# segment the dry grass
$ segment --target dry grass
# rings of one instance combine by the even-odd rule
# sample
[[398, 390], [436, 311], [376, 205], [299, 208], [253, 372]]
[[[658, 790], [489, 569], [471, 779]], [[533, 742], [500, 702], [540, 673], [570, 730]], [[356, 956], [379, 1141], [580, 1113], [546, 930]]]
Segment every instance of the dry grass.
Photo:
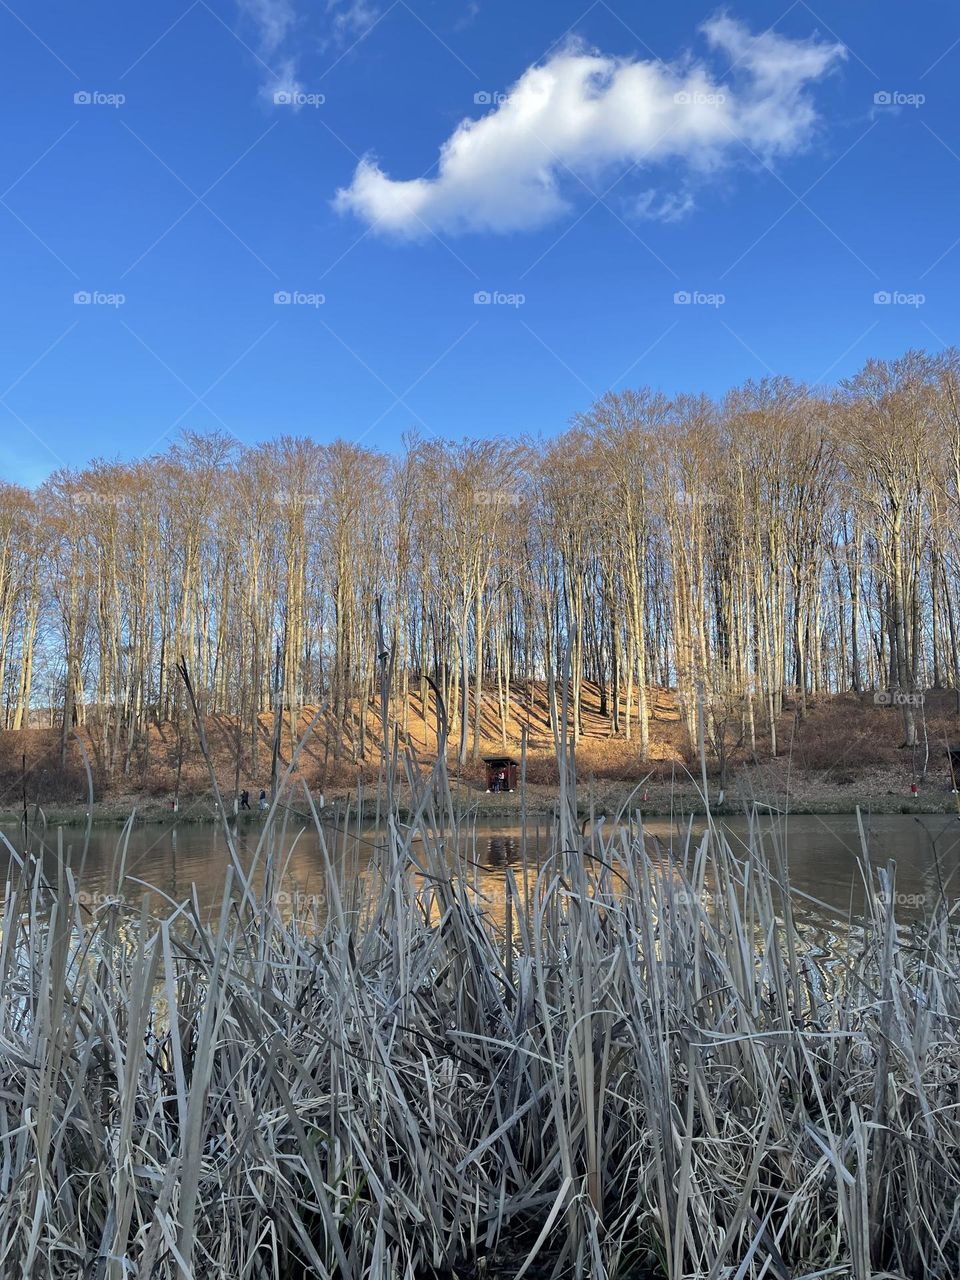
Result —
[[62, 849], [59, 875], [48, 885], [30, 848], [11, 856], [0, 957], [0, 1275], [174, 1278], [546, 1276], [735, 1278], [758, 1277], [954, 1277], [960, 1274], [960, 967], [956, 928], [946, 909], [915, 935], [896, 926], [892, 872], [863, 870], [875, 888], [870, 917], [851, 930], [843, 960], [824, 972], [794, 923], [783, 848], [756, 833], [738, 858], [713, 826], [675, 862], [650, 853], [637, 826], [610, 827], [584, 840], [572, 818], [572, 779], [564, 777], [551, 857], [528, 875], [506, 874], [504, 905], [481, 902], [448, 834], [459, 823], [442, 765], [426, 776], [407, 761], [420, 812], [410, 827], [393, 821], [369, 883], [328, 859], [326, 901], [292, 913], [278, 905], [280, 820], [271, 815], [253, 866], [231, 871], [218, 924], [209, 929], [189, 900], [161, 917], [131, 906], [119, 840], [116, 903], [89, 915], [78, 892], [83, 851]]
[[[765, 733], [758, 733], [756, 754], [731, 724], [728, 792], [742, 785], [781, 805], [789, 792], [811, 811], [852, 811], [855, 797], [865, 807], [895, 807], [881, 799], [889, 792], [908, 799], [910, 781], [921, 780], [926, 750], [901, 751], [902, 722], [895, 709], [875, 706], [872, 694], [845, 693], [810, 699], [808, 716], [799, 720], [791, 704], [778, 725], [780, 756], [771, 760]], [[601, 692], [589, 681], [583, 688], [583, 733], [576, 750], [580, 778], [625, 793], [630, 785], [646, 779], [657, 789], [681, 785], [688, 772], [700, 776], [698, 750], [688, 742], [674, 692], [651, 687], [650, 752], [643, 761], [634, 719], [632, 740], [610, 734], [609, 717], [600, 714]], [[129, 774], [108, 769], [96, 715], [92, 712], [88, 724], [78, 732], [94, 775], [99, 814], [123, 820], [132, 806], [161, 820], [170, 810], [182, 744], [181, 792], [185, 803], [211, 795], [208, 763], [188, 729], [180, 736], [172, 723], [151, 726], [148, 738], [133, 755]], [[365, 710], [364, 758], [353, 758], [361, 737], [356, 707], [344, 736], [333, 729], [329, 710], [305, 707], [293, 727], [285, 718], [280, 733], [280, 760], [286, 765], [306, 727], [319, 715], [310, 739], [299, 749], [298, 770], [314, 790], [330, 799], [352, 793], [359, 782], [373, 783], [379, 775], [382, 734], [379, 708], [370, 701]], [[85, 802], [86, 783], [80, 751], [71, 745], [65, 767], [60, 765], [59, 729], [0, 731], [0, 817], [20, 815], [22, 795], [69, 820], [71, 807]], [[524, 732], [527, 736], [527, 783], [554, 790], [559, 782], [549, 711], [548, 687], [543, 681], [514, 687], [505, 750], [519, 758]], [[926, 692], [929, 781], [925, 807], [939, 811], [950, 784], [943, 742], [960, 739], [954, 692]], [[438, 752], [436, 697], [431, 691], [424, 705], [413, 691], [405, 716], [400, 698], [390, 704], [391, 725], [407, 726], [401, 741], [423, 761], [433, 762]], [[206, 718], [207, 746], [221, 789], [232, 798], [236, 769], [237, 721], [220, 715]], [[251, 757], [248, 733], [244, 735], [239, 785], [256, 794], [268, 784], [275, 722], [271, 712], [260, 715], [256, 764]], [[483, 697], [481, 755], [502, 753], [496, 694], [488, 690]], [[451, 772], [480, 794], [485, 788], [485, 770], [480, 758], [458, 766], [454, 745], [447, 752]], [[707, 755], [710, 778], [718, 781], [718, 763]]]

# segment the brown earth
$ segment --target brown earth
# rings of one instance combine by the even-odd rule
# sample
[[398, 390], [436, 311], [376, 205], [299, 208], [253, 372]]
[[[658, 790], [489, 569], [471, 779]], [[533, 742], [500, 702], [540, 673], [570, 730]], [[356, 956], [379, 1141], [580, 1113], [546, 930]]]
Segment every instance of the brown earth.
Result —
[[[794, 811], [850, 812], [859, 804], [877, 811], [938, 811], [955, 807], [944, 743], [960, 740], [956, 693], [930, 690], [923, 709], [929, 754], [924, 778], [925, 749], [901, 750], [902, 724], [896, 710], [875, 705], [873, 695], [844, 694], [812, 700], [803, 719], [789, 706], [778, 724], [780, 757], [771, 760], [766, 739], [758, 733], [756, 756], [729, 734], [730, 762], [725, 805], [739, 809], [751, 799]], [[601, 714], [600, 689], [584, 687], [581, 736], [576, 755], [582, 808], [593, 802], [606, 812], [621, 806], [637, 788], [633, 801], [650, 812], [695, 811], [702, 807], [699, 763], [688, 745], [673, 691], [651, 689], [650, 753], [642, 762], [637, 740], [611, 736], [609, 716]], [[521, 803], [517, 795], [486, 796], [482, 755], [505, 752], [519, 760], [526, 732], [526, 802], [529, 809], [549, 810], [555, 801], [558, 778], [545, 685], [514, 689], [504, 748], [495, 693], [486, 695], [482, 705], [480, 758], [456, 765], [456, 725], [452, 726], [447, 758], [461, 795], [487, 812], [509, 813]], [[295, 740], [304, 738], [297, 760], [297, 779], [332, 802], [375, 784], [379, 775], [381, 731], [378, 709], [371, 705], [365, 712], [365, 751], [361, 759], [359, 710], [342, 733], [322, 714], [304, 739], [318, 708], [305, 707], [294, 726], [285, 715], [280, 750], [281, 771], [289, 764]], [[23, 797], [66, 819], [86, 810], [87, 781], [80, 749], [72, 742], [65, 769], [59, 763], [59, 733], [55, 728], [0, 733], [0, 816], [13, 817], [22, 810]], [[152, 727], [148, 742], [133, 753], [128, 772], [110, 767], [106, 747], [92, 715], [79, 733], [92, 766], [97, 816], [122, 819], [135, 805], [142, 816], [169, 815], [176, 782], [180, 734], [172, 723]], [[413, 692], [406, 707], [393, 707], [400, 753], [399, 785], [404, 786], [403, 748], [410, 748], [419, 768], [428, 768], [437, 756], [437, 714], [432, 694], [425, 708]], [[201, 818], [214, 817], [209, 770], [198, 747], [197, 734], [184, 720], [179, 812]], [[233, 804], [238, 728], [230, 717], [208, 716], [203, 724], [224, 801]], [[249, 731], [243, 736], [240, 787], [251, 791], [254, 808], [260, 788], [269, 788], [274, 720], [271, 712], [260, 716], [254, 762]], [[707, 758], [711, 801], [716, 805], [718, 781], [716, 761]]]

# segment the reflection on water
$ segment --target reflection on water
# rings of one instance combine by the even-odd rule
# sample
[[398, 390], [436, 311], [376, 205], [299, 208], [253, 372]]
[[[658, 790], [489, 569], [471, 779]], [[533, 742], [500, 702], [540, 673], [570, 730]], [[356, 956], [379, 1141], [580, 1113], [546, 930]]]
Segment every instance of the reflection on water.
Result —
[[[92, 903], [117, 892], [128, 902], [137, 901], [150, 886], [155, 908], [193, 898], [208, 918], [218, 910], [230, 857], [223, 830], [210, 826], [144, 826], [133, 829], [125, 846], [118, 830], [94, 829], [85, 859], [81, 860], [83, 832], [64, 832], [64, 860], [73, 867], [79, 887]], [[860, 865], [861, 839], [856, 817], [797, 817], [785, 821], [762, 820], [758, 828], [770, 855], [785, 858], [797, 897], [796, 916], [812, 947], [834, 951], [838, 932], [865, 912], [866, 894]], [[875, 868], [895, 861], [897, 917], [904, 922], [925, 918], [941, 898], [960, 899], [960, 820], [953, 816], [918, 817], [895, 815], [864, 823], [870, 862]], [[542, 819], [526, 828], [477, 825], [461, 837], [460, 855], [465, 872], [494, 918], [502, 920], [505, 879], [510, 868], [522, 894], [530, 894], [549, 840], [548, 824]], [[240, 825], [234, 838], [240, 863], [248, 870], [257, 858], [256, 887], [262, 889], [267, 873], [272, 891], [287, 894], [287, 900], [325, 909], [328, 899], [324, 857], [317, 831], [290, 825], [256, 855], [262, 829], [258, 824]], [[345, 832], [331, 827], [326, 834], [327, 856], [335, 871], [345, 909], [357, 909], [371, 891], [372, 857], [385, 840], [384, 831], [369, 827]], [[655, 858], [683, 860], [686, 849], [695, 849], [703, 826], [691, 830], [663, 818], [644, 823], [647, 851]], [[724, 818], [722, 826], [734, 853], [745, 853], [749, 843], [749, 820]], [[50, 834], [44, 859], [46, 873], [52, 878], [57, 874], [56, 833]], [[415, 858], [422, 846], [415, 838], [411, 846]]]
[[485, 849], [481, 864], [486, 869], [492, 871], [504, 868], [519, 861], [521, 847], [521, 843], [518, 837], [506, 834], [495, 834], [487, 837], [483, 842]]

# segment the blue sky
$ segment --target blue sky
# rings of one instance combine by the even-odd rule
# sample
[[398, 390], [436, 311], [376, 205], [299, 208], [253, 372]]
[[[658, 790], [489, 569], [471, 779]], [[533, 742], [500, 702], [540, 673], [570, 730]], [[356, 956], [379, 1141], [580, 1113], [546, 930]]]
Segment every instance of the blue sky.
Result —
[[4, 339], [0, 352], [0, 476], [33, 485], [58, 466], [155, 452], [185, 428], [227, 430], [246, 443], [290, 432], [393, 449], [408, 429], [444, 436], [555, 433], [606, 388], [640, 384], [713, 393], [770, 371], [827, 383], [851, 374], [868, 358], [957, 341], [960, 13], [949, 3], [740, 3], [723, 10], [682, 0], [668, 6], [613, 0], [516, 4], [516, 0], [157, 0], [153, 5], [2, 2], [0, 28], [6, 86], [0, 168]]

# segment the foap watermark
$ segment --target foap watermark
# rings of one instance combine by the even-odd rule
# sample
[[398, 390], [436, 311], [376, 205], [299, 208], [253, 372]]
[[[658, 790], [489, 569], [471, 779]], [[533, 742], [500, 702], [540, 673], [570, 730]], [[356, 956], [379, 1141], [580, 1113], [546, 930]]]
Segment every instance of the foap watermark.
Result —
[[109, 292], [80, 290], [73, 294], [73, 305], [96, 306], [104, 306], [118, 308], [126, 303], [126, 295], [120, 292]]
[[677, 505], [693, 509], [710, 506], [719, 506], [724, 501], [721, 493], [707, 489], [695, 493], [682, 490], [676, 491], [675, 498]]
[[500, 291], [492, 291], [482, 290], [474, 293], [473, 298], [474, 305], [504, 306], [518, 308], [526, 303], [526, 295], [522, 293], [511, 293]]
[[892, 707], [901, 707], [905, 706], [920, 707], [924, 705], [924, 694], [920, 692], [906, 692], [899, 690], [880, 690], [874, 693], [874, 702], [875, 706]]
[[124, 894], [112, 894], [79, 890], [74, 897], [77, 904], [94, 912], [99, 912], [109, 908], [122, 908], [128, 900]]
[[474, 492], [474, 501], [476, 505], [497, 507], [502, 506], [508, 506], [519, 507], [523, 501], [523, 494], [518, 491], [499, 488], [495, 489], [479, 489]]
[[706, 306], [718, 308], [726, 303], [726, 296], [722, 293], [682, 290], [674, 292], [673, 299], [674, 305], [693, 305]]
[[291, 891], [281, 890], [272, 895], [271, 901], [277, 908], [294, 910], [294, 912], [307, 911], [318, 908], [327, 909], [328, 899], [326, 892], [314, 893], [307, 893], [299, 889]]
[[922, 93], [908, 93], [900, 91], [876, 91], [873, 96], [874, 105], [900, 107], [904, 106], [918, 108], [924, 105], [927, 97]]
[[93, 91], [78, 91], [73, 94], [73, 101], [75, 105], [90, 106], [107, 106], [116, 109], [124, 105], [126, 101], [126, 95], [119, 92], [109, 93], [95, 90]]
[[700, 893], [684, 888], [680, 888], [664, 894], [664, 903], [671, 901], [679, 908], [710, 908], [710, 895], [705, 891]]
[[473, 97], [474, 104], [480, 106], [499, 106], [509, 101], [510, 95], [506, 92], [481, 90], [475, 93]]
[[922, 893], [910, 893], [898, 890], [880, 889], [876, 895], [877, 901], [887, 907], [904, 907], [914, 909], [924, 906], [926, 902], [926, 896]]
[[882, 290], [874, 293], [873, 298], [874, 305], [907, 306], [917, 308], [925, 304], [927, 295], [919, 292], [907, 292], [894, 290], [890, 291]]
[[279, 290], [274, 293], [274, 305], [304, 306], [318, 308], [326, 303], [326, 299], [324, 293], [312, 292]]
[[307, 92], [297, 89], [281, 89], [273, 92], [273, 101], [275, 105], [284, 106], [290, 106], [296, 109], [307, 107], [317, 108], [325, 104], [326, 98], [323, 93]]
[[102, 493], [94, 491], [81, 491], [70, 495], [70, 502], [72, 506], [79, 508], [111, 508], [115, 509], [127, 506], [129, 501], [128, 496], [120, 493]]
[[714, 106], [719, 106], [724, 104], [726, 100], [726, 94], [722, 92], [680, 91], [674, 94], [674, 102], [679, 105]]
[[321, 495], [311, 492], [281, 488], [272, 491], [271, 498], [274, 505], [284, 509], [318, 506], [322, 500]]

